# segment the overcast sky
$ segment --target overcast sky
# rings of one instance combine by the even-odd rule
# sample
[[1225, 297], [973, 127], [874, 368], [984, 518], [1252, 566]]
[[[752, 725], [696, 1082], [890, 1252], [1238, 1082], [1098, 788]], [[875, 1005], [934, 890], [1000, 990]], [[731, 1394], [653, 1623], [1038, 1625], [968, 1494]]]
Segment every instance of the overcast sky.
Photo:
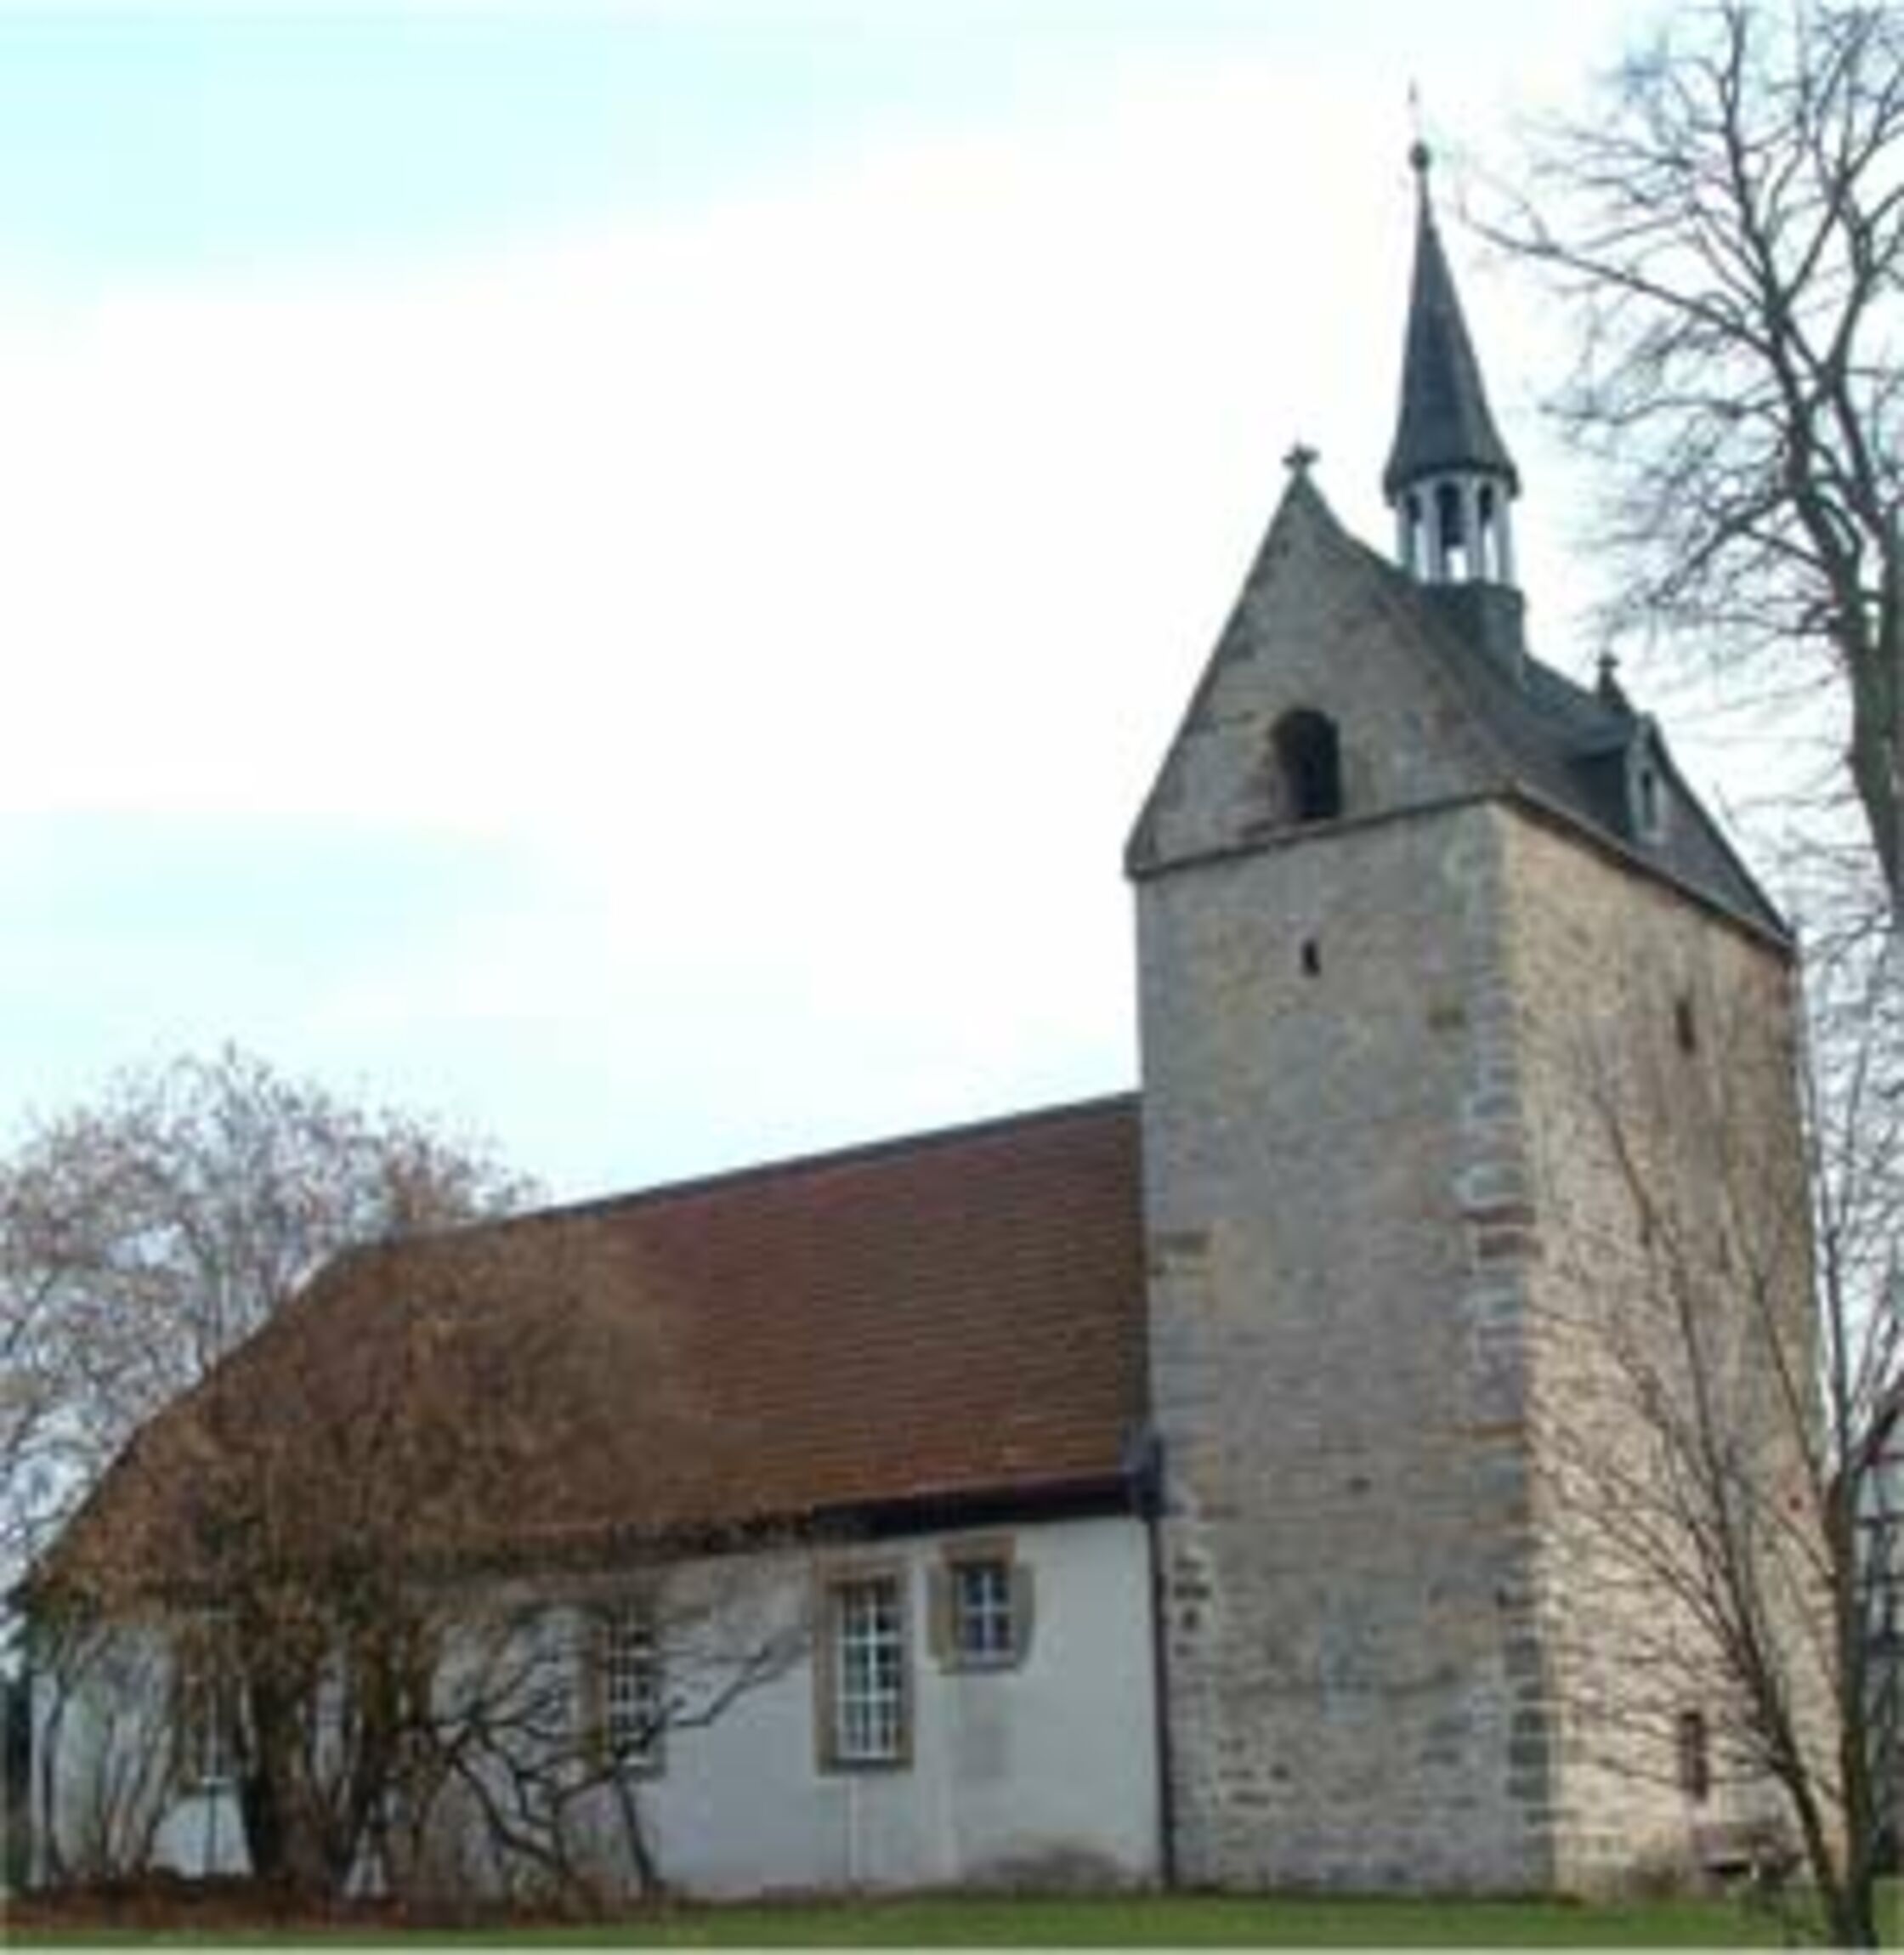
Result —
[[[1573, 97], [1646, 16], [1628, 4], [1160, 0], [657, 0], [647, 6], [0, 7], [0, 1129], [94, 1092], [113, 1067], [235, 1040], [289, 1069], [484, 1133], [558, 1193], [581, 1194], [1130, 1085], [1136, 1075], [1125, 834], [1303, 439], [1339, 514], [1378, 543], [1413, 225], [1407, 91], [1419, 82], [1445, 208], [1475, 163], [1507, 163], [1515, 111]], [[1569, 550], [1588, 512], [1534, 411], [1561, 342], [1513, 275], [1488, 269], [1451, 215], [1447, 229], [1497, 410], [1527, 482], [1519, 532], [1537, 648], [1576, 673], [1591, 662]]]

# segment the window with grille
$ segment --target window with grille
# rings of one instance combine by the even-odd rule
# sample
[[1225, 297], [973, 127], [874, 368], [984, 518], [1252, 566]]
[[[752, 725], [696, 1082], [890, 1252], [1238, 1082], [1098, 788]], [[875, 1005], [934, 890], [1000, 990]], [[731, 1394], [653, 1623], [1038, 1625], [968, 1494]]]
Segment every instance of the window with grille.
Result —
[[943, 1543], [940, 1564], [926, 1571], [926, 1635], [932, 1658], [941, 1669], [966, 1672], [1017, 1670], [1028, 1662], [1035, 1622], [1033, 1569], [1018, 1556], [1013, 1538], [1001, 1535], [955, 1537]]
[[612, 1612], [604, 1623], [601, 1646], [601, 1693], [603, 1733], [609, 1755], [618, 1763], [650, 1766], [657, 1761], [664, 1713], [660, 1656], [651, 1618], [644, 1609], [632, 1604]]
[[879, 1577], [841, 1582], [833, 1590], [833, 1758], [838, 1765], [899, 1763], [906, 1754], [904, 1628], [898, 1578]]
[[188, 1787], [211, 1787], [226, 1783], [237, 1774], [238, 1690], [226, 1622], [216, 1618], [193, 1625], [180, 1640], [174, 1651], [173, 1703], [175, 1751], [181, 1782]]
[[1011, 1566], [1001, 1558], [989, 1558], [956, 1562], [952, 1568], [952, 1638], [955, 1657], [961, 1663], [976, 1665], [1011, 1663], [1016, 1653], [1015, 1608]]

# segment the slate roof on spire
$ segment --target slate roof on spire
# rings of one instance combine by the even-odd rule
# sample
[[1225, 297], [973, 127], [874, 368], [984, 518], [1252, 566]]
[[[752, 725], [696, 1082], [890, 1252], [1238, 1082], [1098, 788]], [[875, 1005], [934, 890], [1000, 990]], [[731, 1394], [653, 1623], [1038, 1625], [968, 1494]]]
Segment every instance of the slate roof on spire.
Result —
[[1418, 228], [1400, 408], [1395, 439], [1382, 479], [1385, 493], [1391, 502], [1409, 483], [1428, 475], [1458, 469], [1492, 472], [1504, 476], [1513, 493], [1519, 493], [1518, 473], [1490, 414], [1479, 368], [1436, 227], [1428, 187], [1429, 151], [1418, 141], [1409, 156], [1418, 179]]

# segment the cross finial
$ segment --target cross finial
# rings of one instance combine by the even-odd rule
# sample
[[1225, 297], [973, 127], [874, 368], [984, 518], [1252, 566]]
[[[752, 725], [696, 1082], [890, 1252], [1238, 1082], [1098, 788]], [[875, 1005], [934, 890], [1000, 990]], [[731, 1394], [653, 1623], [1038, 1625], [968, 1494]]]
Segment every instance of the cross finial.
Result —
[[1289, 450], [1284, 458], [1284, 464], [1291, 473], [1300, 477], [1306, 478], [1310, 469], [1318, 458], [1318, 451], [1312, 446], [1299, 441]]
[[1420, 92], [1418, 83], [1411, 79], [1408, 96], [1409, 119], [1413, 134], [1408, 156], [1409, 163], [1425, 190], [1427, 173], [1431, 162], [1431, 153], [1424, 133]]
[[1617, 676], [1620, 660], [1610, 649], [1601, 651], [1598, 659], [1596, 692], [1602, 701], [1610, 706], [1625, 707], [1629, 702]]

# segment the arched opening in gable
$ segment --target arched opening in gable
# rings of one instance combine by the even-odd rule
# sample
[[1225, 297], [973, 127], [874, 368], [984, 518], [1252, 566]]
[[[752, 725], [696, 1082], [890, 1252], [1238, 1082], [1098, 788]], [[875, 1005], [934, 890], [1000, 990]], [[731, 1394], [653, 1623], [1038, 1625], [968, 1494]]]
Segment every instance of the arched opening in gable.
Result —
[[1298, 709], [1285, 714], [1274, 728], [1273, 745], [1283, 785], [1284, 804], [1290, 818], [1300, 824], [1334, 819], [1343, 812], [1339, 735], [1334, 721], [1312, 709]]

